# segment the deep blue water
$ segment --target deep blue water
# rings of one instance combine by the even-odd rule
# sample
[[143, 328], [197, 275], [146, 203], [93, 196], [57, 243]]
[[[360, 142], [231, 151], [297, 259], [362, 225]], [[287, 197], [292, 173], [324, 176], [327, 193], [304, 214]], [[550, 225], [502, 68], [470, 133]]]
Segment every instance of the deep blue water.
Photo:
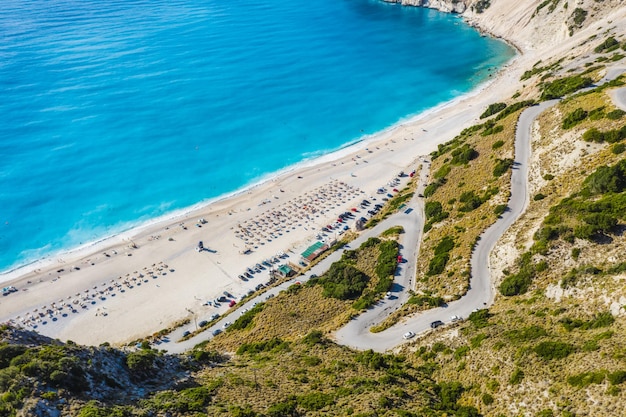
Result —
[[510, 58], [514, 52], [502, 43], [479, 35], [456, 17], [424, 9], [399, 7], [374, 0], [227, 0], [72, 0], [2, 0], [0, 7], [0, 271], [111, 234], [151, 218], [230, 192], [284, 167], [327, 153], [468, 91], [487, 78], [489, 72]]

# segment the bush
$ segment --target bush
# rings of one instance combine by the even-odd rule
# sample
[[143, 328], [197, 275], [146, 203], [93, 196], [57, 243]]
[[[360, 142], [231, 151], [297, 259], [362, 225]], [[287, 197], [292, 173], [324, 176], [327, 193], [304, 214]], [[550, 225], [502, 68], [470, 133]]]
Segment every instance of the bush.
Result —
[[588, 77], [583, 77], [579, 75], [559, 79], [546, 83], [541, 86], [542, 91], [541, 100], [548, 100], [562, 97], [565, 95], [572, 93], [581, 89], [593, 85], [593, 80]]
[[567, 378], [567, 382], [571, 385], [580, 388], [584, 388], [592, 384], [599, 384], [603, 383], [605, 378], [606, 372], [604, 371], [589, 371], [577, 375], [573, 375]]
[[435, 275], [439, 274], [444, 271], [446, 265], [449, 259], [449, 253], [454, 247], [454, 240], [451, 236], [446, 236], [441, 240], [435, 248], [434, 251], [435, 257], [429, 262], [429, 270], [427, 271], [427, 275]]
[[475, 328], [483, 328], [489, 326], [489, 319], [492, 315], [487, 308], [472, 312], [467, 319], [473, 324]]
[[530, 273], [522, 271], [520, 273], [507, 276], [501, 283], [499, 289], [502, 295], [507, 296], [512, 296], [526, 293], [532, 282], [532, 277]]
[[616, 143], [612, 145], [611, 151], [612, 153], [617, 155], [623, 153], [626, 149], [626, 145], [622, 143]]
[[542, 358], [548, 360], [558, 359], [562, 359], [568, 356], [575, 351], [575, 347], [571, 344], [562, 342], [554, 341], [546, 341], [540, 343], [533, 349], [536, 354]]
[[459, 165], [466, 164], [470, 161], [478, 157], [478, 152], [467, 144], [466, 144], [456, 149], [451, 152], [452, 157], [451, 164], [455, 165]]
[[512, 167], [514, 162], [513, 159], [507, 158], [503, 159], [498, 159], [495, 166], [493, 170], [493, 174], [495, 177], [499, 177], [503, 175], [505, 173]]
[[481, 13], [485, 10], [490, 7], [490, 0], [479, 0], [472, 6], [476, 13], [480, 14]]
[[311, 411], [316, 411], [321, 409], [327, 406], [334, 404], [334, 400], [331, 395], [319, 392], [312, 392], [297, 397], [297, 404], [306, 410]]
[[523, 380], [524, 376], [524, 372], [520, 368], [516, 368], [511, 375], [509, 379], [509, 383], [513, 385], [517, 385], [518, 384]]
[[362, 292], [366, 288], [369, 277], [365, 274], [351, 265], [341, 261], [332, 264], [328, 271], [323, 277], [318, 279], [317, 283], [323, 287], [323, 296], [343, 300], [352, 299], [356, 299], [361, 296]]
[[609, 52], [619, 47], [619, 43], [615, 38], [611, 36], [606, 39], [600, 44], [594, 48], [594, 52], [599, 53], [606, 52], [604, 51]]
[[495, 114], [505, 109], [508, 106], [504, 103], [494, 103], [489, 105], [487, 109], [480, 115], [480, 119], [483, 119]]
[[480, 197], [476, 195], [474, 191], [469, 191], [462, 193], [459, 199], [460, 202], [465, 203], [459, 207], [459, 211], [463, 212], [467, 212], [472, 211], [479, 207], [483, 202]]
[[611, 385], [618, 385], [626, 381], [626, 371], [622, 370], [619, 370], [614, 372], [607, 375], [609, 381]]
[[482, 395], [482, 400], [483, 404], [488, 405], [489, 405], [493, 404], [494, 400], [493, 396], [487, 393], [486, 393]]
[[494, 207], [494, 214], [497, 216], [499, 216], [503, 214], [506, 210], [508, 206], [505, 204], [501, 204]]
[[424, 210], [425, 210], [425, 215], [427, 220], [433, 217], [439, 216], [442, 212], [443, 211], [441, 202], [436, 201], [430, 201], [426, 202]]
[[610, 120], [618, 120], [623, 117], [626, 113], [626, 111], [625, 111], [621, 109], [617, 109], [612, 111], [611, 111], [606, 114], [606, 118]]
[[258, 304], [235, 320], [228, 328], [227, 331], [238, 330], [242, 330], [247, 328], [252, 327], [252, 323], [255, 316], [262, 311], [264, 307], [264, 303]]
[[126, 363], [129, 369], [134, 373], [144, 374], [152, 371], [153, 364], [156, 358], [156, 353], [151, 350], [141, 350], [129, 353], [126, 358]]
[[567, 114], [562, 123], [562, 129], [569, 129], [587, 118], [588, 114], [589, 113], [581, 108], [578, 108], [572, 112]]
[[267, 409], [267, 417], [290, 417], [292, 416], [295, 417], [300, 415], [297, 411], [297, 405], [294, 399], [288, 401], [274, 404]]
[[524, 100], [524, 101], [514, 103], [514, 104], [510, 105], [501, 112], [498, 114], [494, 120], [498, 121], [519, 110], [523, 108], [531, 106], [535, 104], [535, 100]]
[[445, 303], [444, 299], [441, 297], [432, 296], [428, 294], [422, 295], [415, 295], [411, 297], [407, 300], [407, 303], [422, 306], [435, 307], [439, 307], [444, 305]]
[[545, 194], [539, 193], [537, 194], [533, 197], [534, 202], [535, 201], [539, 201], [544, 199], [547, 197], [544, 195]]
[[487, 136], [495, 134], [503, 131], [504, 129], [505, 128], [501, 125], [494, 125], [494, 126], [486, 128], [481, 134], [481, 136]]
[[504, 145], [504, 141], [503, 140], [499, 140], [493, 143], [492, 148], [494, 150], [498, 149]]

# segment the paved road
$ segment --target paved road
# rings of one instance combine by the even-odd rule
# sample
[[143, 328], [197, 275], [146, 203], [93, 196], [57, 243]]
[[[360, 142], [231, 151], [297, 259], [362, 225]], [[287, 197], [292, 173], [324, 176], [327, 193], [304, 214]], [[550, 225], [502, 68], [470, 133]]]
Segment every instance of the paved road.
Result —
[[[407, 289], [414, 287], [415, 268], [423, 226], [423, 200], [416, 195], [407, 205], [409, 212], [403, 211], [381, 222], [377, 226], [362, 233], [349, 247], [355, 248], [370, 237], [377, 236], [386, 229], [396, 225], [402, 225], [406, 231], [401, 237], [402, 252], [407, 262], [400, 265], [394, 280], [393, 297], [383, 300], [336, 332], [334, 336], [338, 343], [358, 349], [371, 349], [381, 352], [387, 351], [405, 342], [401, 336], [409, 330], [418, 334], [432, 330], [429, 324], [437, 319], [449, 324], [452, 316], [466, 317], [474, 310], [484, 308], [494, 303], [495, 290], [491, 278], [489, 255], [498, 240], [526, 209], [529, 203], [528, 182], [528, 165], [531, 151], [530, 142], [533, 121], [543, 112], [559, 101], [551, 100], [529, 108], [522, 112], [518, 121], [515, 142], [515, 158], [511, 180], [511, 197], [506, 212], [482, 234], [471, 258], [471, 269], [470, 288], [464, 297], [443, 307], [430, 310], [414, 316], [380, 333], [372, 333], [368, 330], [372, 325], [377, 324], [402, 305], [409, 297]], [[221, 327], [225, 321], [232, 321], [237, 318], [242, 308], [251, 308], [255, 302], [264, 301], [267, 294], [275, 294], [291, 285], [297, 280], [304, 282], [313, 274], [321, 275], [343, 254], [341, 250], [332, 254], [310, 270], [307, 275], [282, 284], [242, 305], [229, 316], [219, 321], [202, 333], [184, 342], [177, 343], [169, 342], [156, 347], [172, 353], [181, 353], [210, 338], [211, 331]], [[626, 110], [626, 87], [613, 91], [612, 96], [616, 106]], [[624, 72], [624, 68], [612, 68], [598, 84], [612, 80]], [[429, 163], [423, 165], [418, 192], [422, 192], [430, 167]], [[174, 340], [180, 338], [180, 328], [171, 335]]]
[[430, 323], [438, 319], [449, 324], [452, 316], [467, 317], [473, 310], [483, 308], [491, 304], [494, 298], [494, 293], [489, 266], [489, 256], [496, 242], [526, 208], [529, 202], [527, 183], [530, 148], [530, 137], [533, 120], [542, 112], [557, 103], [556, 99], [525, 110], [520, 117], [516, 133], [515, 150], [516, 156], [512, 176], [512, 187], [509, 207], [502, 217], [482, 234], [471, 259], [471, 271], [470, 288], [464, 297], [443, 307], [430, 310], [412, 317], [380, 333], [371, 333], [368, 328], [377, 321], [371, 320], [370, 315], [376, 317], [374, 313], [362, 315], [336, 333], [337, 342], [359, 349], [371, 349], [382, 352], [395, 347], [403, 342], [402, 335], [409, 331], [419, 334], [431, 330]]
[[[381, 320], [404, 303], [408, 298], [407, 288], [413, 284], [413, 280], [416, 274], [415, 267], [423, 223], [423, 199], [417, 196], [422, 193], [427, 180], [430, 169], [430, 160], [422, 159], [426, 163], [422, 163], [419, 185], [415, 195], [400, 212], [385, 219], [372, 228], [361, 232], [358, 238], [351, 242], [345, 249], [351, 249], [356, 248], [371, 237], [375, 237], [393, 226], [400, 225], [404, 227], [405, 233], [401, 235], [401, 253], [407, 261], [399, 266], [392, 290], [392, 297], [379, 304], [379, 308], [371, 310], [366, 314], [374, 311], [377, 321]], [[153, 345], [153, 348], [163, 350], [169, 353], [182, 353], [192, 348], [199, 343], [212, 338], [212, 332], [217, 329], [223, 329], [224, 323], [235, 321], [244, 309], [250, 309], [257, 303], [265, 301], [269, 294], [277, 295], [281, 291], [286, 289], [297, 281], [306, 282], [313, 275], [320, 276], [328, 270], [333, 262], [337, 261], [341, 256], [344, 250], [338, 250], [327, 257], [311, 268], [306, 275], [296, 277], [277, 286], [241, 304], [235, 309], [199, 334], [185, 341], [179, 342], [185, 328], [180, 328], [171, 333], [163, 342]]]
[[615, 105], [619, 108], [626, 111], [626, 87], [624, 87], [612, 91], [611, 93], [611, 97]]

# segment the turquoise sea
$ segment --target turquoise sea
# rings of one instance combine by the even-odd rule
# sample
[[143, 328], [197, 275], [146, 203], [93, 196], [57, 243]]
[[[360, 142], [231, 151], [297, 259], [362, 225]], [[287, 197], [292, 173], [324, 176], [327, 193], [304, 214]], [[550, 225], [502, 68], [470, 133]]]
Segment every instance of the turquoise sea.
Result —
[[457, 17], [426, 9], [405, 8], [375, 0], [228, 0], [3, 0], [0, 9], [0, 271], [119, 232], [158, 216], [241, 189], [280, 169], [333, 151], [473, 89], [515, 54], [505, 43], [483, 37]]

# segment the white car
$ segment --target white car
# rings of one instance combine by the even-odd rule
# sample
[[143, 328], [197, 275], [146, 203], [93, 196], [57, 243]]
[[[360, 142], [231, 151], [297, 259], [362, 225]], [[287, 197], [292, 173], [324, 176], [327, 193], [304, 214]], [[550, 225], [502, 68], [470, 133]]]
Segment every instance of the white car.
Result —
[[455, 322], [463, 320], [462, 319], [461, 317], [456, 315], [452, 315], [451, 318], [451, 322]]
[[403, 335], [403, 338], [407, 340], [412, 338], [416, 336], [416, 334], [414, 332], [410, 331]]
[[231, 324], [230, 322], [226, 322], [223, 324], [223, 328], [225, 329], [231, 325]]

